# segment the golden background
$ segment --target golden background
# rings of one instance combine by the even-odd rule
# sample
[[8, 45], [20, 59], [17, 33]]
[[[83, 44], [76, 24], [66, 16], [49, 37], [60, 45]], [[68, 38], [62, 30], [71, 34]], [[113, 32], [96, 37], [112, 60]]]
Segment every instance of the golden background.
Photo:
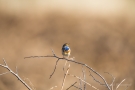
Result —
[[[0, 63], [3, 64], [2, 58], [5, 58], [10, 68], [14, 71], [16, 71], [15, 67], [17, 66], [19, 75], [22, 79], [32, 87], [36, 88], [36, 90], [49, 90], [51, 87], [58, 86], [52, 90], [60, 90], [62, 84], [63, 76], [64, 78], [62, 69], [64, 65], [64, 61], [59, 61], [57, 68], [54, 74], [50, 80], [49, 77], [53, 70], [55, 63], [57, 59], [53, 58], [37, 58], [23, 59], [27, 56], [40, 55], [52, 55], [51, 49], [52, 47], [58, 57], [62, 57], [61, 52], [61, 48], [64, 43], [70, 43], [70, 47], [72, 51], [70, 57], [75, 57], [76, 61], [84, 63], [88, 65], [105, 77], [108, 83], [110, 84], [112, 80], [111, 76], [103, 72], [108, 72], [117, 78], [116, 79], [114, 87], [120, 83], [124, 79], [126, 79], [119, 88], [118, 90], [124, 90], [128, 84], [128, 90], [135, 90], [135, 0], [95, 0], [82, 0], [74, 1], [68, 0], [64, 1], [58, 0], [11, 0], [0, 0], [0, 59]], [[0, 76], [0, 90], [27, 90], [27, 88], [10, 73], [5, 75]], [[79, 65], [71, 63], [71, 65], [69, 73], [81, 77], [82, 67]], [[89, 74], [89, 70], [86, 70], [86, 81], [93, 85], [101, 90], [108, 90], [104, 87], [95, 82]], [[80, 81], [73, 77], [67, 76], [65, 83], [64, 90], [76, 81]], [[0, 73], [6, 72], [7, 70], [1, 67], [0, 68]], [[96, 90], [89, 86], [86, 86], [87, 90]], [[75, 90], [77, 89], [72, 87], [71, 90]]]

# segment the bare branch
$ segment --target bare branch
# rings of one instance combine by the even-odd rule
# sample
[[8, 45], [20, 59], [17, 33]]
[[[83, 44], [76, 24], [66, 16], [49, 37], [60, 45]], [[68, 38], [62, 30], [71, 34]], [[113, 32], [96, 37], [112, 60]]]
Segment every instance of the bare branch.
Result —
[[[0, 64], [0, 67], [1, 65], [4, 69], [5, 68], [11, 73], [18, 78], [18, 80], [22, 82], [29, 90], [32, 90], [31, 87], [28, 86], [27, 83], [26, 83], [18, 76], [19, 75], [14, 72], [8, 67], [6, 62], [4, 58], [3, 59], [3, 60], [5, 64], [5, 65]], [[9, 73], [7, 72], [5, 73], [1, 74], [3, 75]]]
[[11, 72], [6, 72], [1, 74], [0, 75], [0, 76], [6, 74]]
[[111, 84], [109, 85], [112, 86], [112, 90], [113, 90], [113, 85], [115, 81], [115, 77], [111, 74], [108, 72], [103, 72], [109, 74], [113, 79]]
[[[83, 66], [82, 65], [82, 70], [84, 82], [86, 80], [85, 71]], [[86, 90], [86, 83], [84, 83], [84, 90]]]
[[82, 89], [76, 86], [73, 86], [76, 88], [80, 90], [82, 90]]
[[82, 85], [81, 76], [79, 80], [78, 78], [79, 82], [79, 85], [81, 90], [82, 90]]
[[68, 90], [76, 84], [78, 82], [73, 83], [72, 85], [65, 90]]
[[90, 72], [90, 76], [97, 82], [101, 85], [106, 85], [102, 83], [94, 77], [91, 73], [91, 71], [88, 72]]
[[67, 61], [66, 61], [63, 67], [64, 75], [65, 73], [65, 66], [66, 68]]
[[[53, 49], [51, 49], [53, 54], [53, 56], [52, 55], [40, 56], [34, 56], [24, 57], [24, 59], [29, 58], [38, 58], [49, 57], [57, 57], [56, 54], [55, 54]], [[64, 58], [59, 58], [62, 59]]]
[[70, 65], [70, 63], [65, 74], [64, 75], [63, 83], [62, 84], [61, 90], [63, 90], [64, 85], [66, 78], [67, 75], [69, 71]]
[[119, 86], [127, 79], [124, 79], [117, 85], [116, 90], [120, 87]]
[[57, 62], [58, 64], [59, 58], [56, 62], [55, 67], [52, 73], [52, 75], [51, 73], [49, 80], [51, 78], [55, 71], [57, 66]]
[[53, 57], [55, 56], [48, 55], [46, 56], [34, 56], [24, 57], [24, 59], [29, 58], [38, 58], [49, 57]]

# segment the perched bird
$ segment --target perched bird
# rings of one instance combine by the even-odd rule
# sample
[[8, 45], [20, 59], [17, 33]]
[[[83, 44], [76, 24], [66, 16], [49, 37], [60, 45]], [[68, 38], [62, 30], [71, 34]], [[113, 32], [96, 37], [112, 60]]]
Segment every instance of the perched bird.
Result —
[[65, 43], [62, 47], [62, 54], [64, 58], [67, 57], [69, 57], [71, 52], [70, 48], [68, 43]]

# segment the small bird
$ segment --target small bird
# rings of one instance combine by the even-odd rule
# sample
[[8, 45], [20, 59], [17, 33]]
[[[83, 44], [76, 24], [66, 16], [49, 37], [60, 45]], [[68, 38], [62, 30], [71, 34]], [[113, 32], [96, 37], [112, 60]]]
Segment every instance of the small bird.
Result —
[[69, 57], [71, 52], [70, 48], [68, 43], [65, 43], [62, 47], [62, 54], [64, 58], [67, 57]]

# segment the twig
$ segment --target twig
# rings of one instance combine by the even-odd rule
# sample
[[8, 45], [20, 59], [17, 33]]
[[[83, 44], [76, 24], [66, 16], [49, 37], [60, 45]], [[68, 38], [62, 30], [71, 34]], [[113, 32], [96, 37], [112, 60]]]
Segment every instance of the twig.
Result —
[[82, 90], [82, 89], [76, 86], [73, 86], [76, 88], [80, 90]]
[[[19, 74], [17, 74], [10, 69], [7, 64], [4, 58], [3, 59], [3, 60], [5, 64], [5, 65], [0, 64], [1, 67], [5, 68], [11, 73], [18, 78], [18, 80], [22, 82], [29, 90], [32, 90], [31, 87], [28, 86], [18, 75]], [[3, 75], [4, 75], [4, 74], [3, 73]]]
[[82, 85], [81, 76], [79, 80], [78, 78], [79, 82], [79, 85], [81, 90], [82, 90]]
[[64, 75], [63, 83], [62, 84], [61, 90], [63, 90], [64, 85], [66, 78], [67, 75], [69, 71], [70, 65], [70, 63], [65, 74]]
[[6, 74], [11, 72], [6, 72], [1, 74], [0, 75], [0, 76]]
[[[85, 71], [82, 65], [82, 70], [84, 82], [86, 80]], [[84, 83], [84, 90], [86, 90], [86, 83]]]
[[117, 85], [116, 90], [120, 87], [119, 86], [127, 79], [124, 79]]
[[65, 90], [68, 90], [76, 84], [78, 82], [73, 83], [72, 85]]
[[90, 72], [90, 76], [97, 82], [101, 85], [106, 85], [102, 83], [94, 77], [91, 73], [91, 71], [88, 72]]
[[109, 74], [113, 79], [111, 84], [109, 85], [112, 86], [112, 90], [113, 90], [113, 85], [115, 81], [115, 77], [111, 74], [108, 72], [103, 72]]
[[34, 89], [32, 90], [36, 90], [36, 89], [32, 83], [29, 78], [24, 78], [24, 80], [27, 80], [32, 88]]
[[49, 57], [53, 57], [55, 56], [48, 55], [46, 56], [34, 56], [24, 57], [24, 59], [29, 58], [38, 58]]
[[56, 62], [55, 67], [52, 73], [52, 75], [51, 73], [49, 80], [51, 78], [55, 71], [57, 66], [57, 62], [58, 64], [59, 58]]
[[64, 75], [65, 73], [65, 66], [66, 68], [67, 61], [66, 61], [63, 67]]

